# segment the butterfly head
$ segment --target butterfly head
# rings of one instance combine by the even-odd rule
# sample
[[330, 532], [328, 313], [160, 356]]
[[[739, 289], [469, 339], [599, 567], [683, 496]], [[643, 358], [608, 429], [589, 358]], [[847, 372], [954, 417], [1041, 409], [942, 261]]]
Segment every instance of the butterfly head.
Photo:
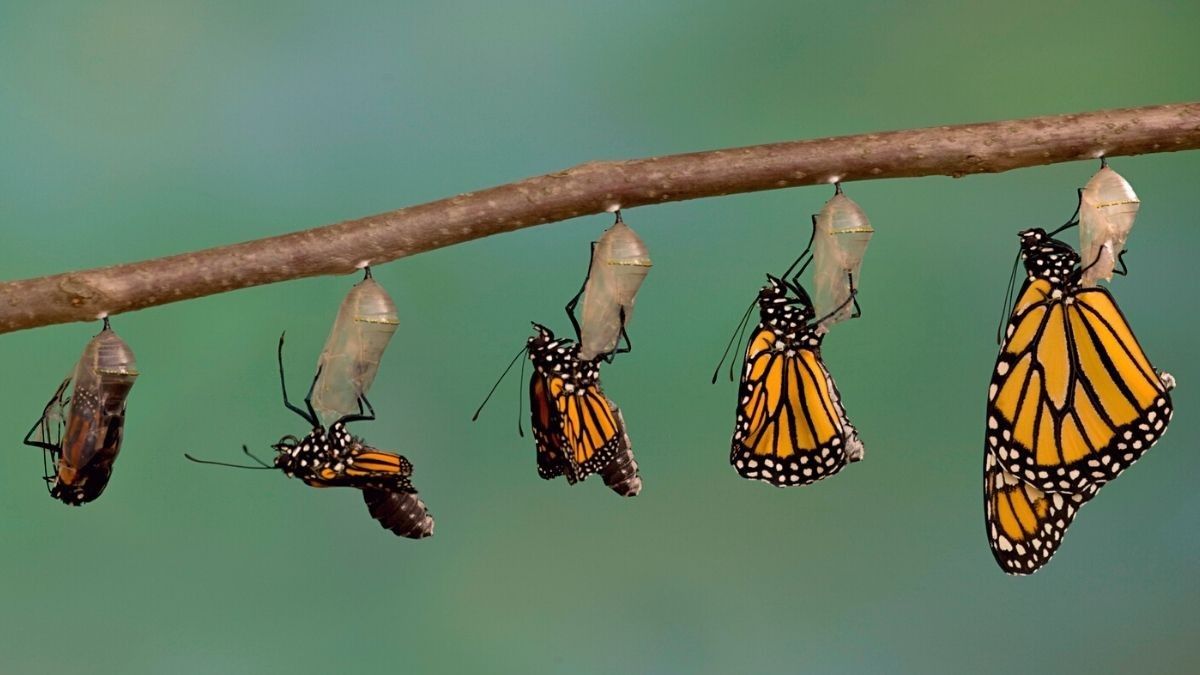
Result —
[[1071, 246], [1052, 237], [1043, 228], [1032, 228], [1019, 232], [1021, 255], [1029, 279], [1045, 279], [1055, 284], [1067, 284], [1078, 280], [1080, 258]]

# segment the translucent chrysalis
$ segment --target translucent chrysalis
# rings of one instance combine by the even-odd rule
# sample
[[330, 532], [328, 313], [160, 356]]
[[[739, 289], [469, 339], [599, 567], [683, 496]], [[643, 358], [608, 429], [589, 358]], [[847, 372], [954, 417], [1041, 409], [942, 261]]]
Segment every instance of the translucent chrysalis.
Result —
[[1079, 220], [1083, 271], [1081, 281], [1084, 286], [1094, 286], [1100, 279], [1111, 280], [1115, 264], [1122, 251], [1138, 211], [1140, 203], [1130, 184], [1120, 175], [1105, 165], [1091, 178], [1081, 192]]
[[[593, 246], [588, 276], [582, 289], [583, 301], [579, 331], [581, 349], [578, 357], [585, 361], [612, 352], [616, 347], [622, 330], [632, 317], [636, 295], [652, 264], [645, 244], [623, 220], [618, 211], [616, 221]], [[575, 300], [568, 306], [573, 309]]]
[[[26, 444], [44, 449], [53, 465], [53, 476], [47, 475], [51, 496], [69, 505], [80, 505], [98, 498], [107, 485], [122, 441], [127, 396], [138, 374], [136, 363], [132, 350], [111, 328], [106, 318], [103, 330], [88, 342], [71, 376], [64, 380], [25, 439]], [[66, 391], [73, 381], [73, 389], [68, 399]]]
[[385, 290], [371, 276], [368, 268], [364, 279], [349, 290], [341, 305], [318, 362], [319, 373], [312, 396], [313, 405], [322, 420], [328, 423], [343, 416], [359, 412], [359, 398], [367, 393], [377, 373], [382, 356], [399, 323], [396, 306]]
[[842, 192], [839, 184], [834, 195], [813, 219], [814, 306], [817, 317], [827, 317], [821, 321], [820, 328], [825, 331], [832, 325], [850, 318], [853, 312], [851, 294], [858, 284], [863, 257], [874, 230], [860, 207]]

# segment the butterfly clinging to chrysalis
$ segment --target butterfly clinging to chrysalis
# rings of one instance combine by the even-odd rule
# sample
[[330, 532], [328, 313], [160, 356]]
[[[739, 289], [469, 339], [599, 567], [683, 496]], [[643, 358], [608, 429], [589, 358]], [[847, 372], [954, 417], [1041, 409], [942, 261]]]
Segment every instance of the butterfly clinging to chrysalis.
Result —
[[[567, 303], [565, 310], [575, 330], [576, 340], [557, 336], [548, 328], [534, 322], [534, 333], [501, 376], [500, 380], [524, 353], [534, 366], [529, 381], [530, 417], [535, 442], [538, 476], [547, 480], [563, 476], [570, 485], [598, 473], [606, 485], [621, 496], [635, 496], [641, 492], [642, 482], [621, 411], [603, 392], [600, 385], [600, 364], [632, 349], [626, 328], [639, 289], [651, 265], [644, 242], [623, 222], [618, 210], [615, 223], [592, 245], [588, 272], [578, 293]], [[583, 302], [582, 319], [576, 317], [575, 309], [582, 297]], [[478, 419], [482, 404], [472, 419]]]
[[[832, 322], [859, 316], [855, 277], [872, 230], [861, 210], [842, 193], [839, 185], [834, 197], [813, 219], [813, 239], [819, 246], [811, 245], [780, 278], [768, 274], [768, 283], [758, 294], [759, 321], [748, 343], [742, 366], [734, 433], [731, 444], [730, 463], [741, 476], [780, 487], [804, 486], [840, 472], [849, 463], [863, 459], [864, 447], [841, 402], [841, 396], [821, 356], [821, 344]], [[797, 279], [814, 259], [809, 252], [815, 248], [822, 256], [816, 263], [823, 299], [838, 298], [819, 318], [812, 299]], [[741, 321], [748, 321], [753, 304]], [[798, 272], [788, 276], [800, 264]]]
[[1080, 285], [1084, 270], [1077, 252], [1039, 227], [1020, 232], [1021, 256], [1026, 274], [1005, 329], [988, 393], [984, 481], [985, 515], [990, 546], [1001, 568], [1012, 574], [1030, 574], [1045, 564], [1054, 553], [1077, 510], [1145, 453], [1164, 434], [1173, 412], [1170, 394], [1175, 379], [1153, 367], [1108, 290]]

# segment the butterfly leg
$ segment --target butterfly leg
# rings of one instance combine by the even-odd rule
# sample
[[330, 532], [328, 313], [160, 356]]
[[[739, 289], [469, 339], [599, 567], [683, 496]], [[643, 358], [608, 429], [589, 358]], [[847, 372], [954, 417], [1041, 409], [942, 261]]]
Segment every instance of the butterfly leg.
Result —
[[[314, 427], [319, 426], [316, 414], [311, 405], [311, 393], [316, 381], [316, 377], [314, 377], [313, 384], [310, 388], [309, 393], [305, 400], [308, 409], [308, 413], [291, 403], [288, 397], [285, 379], [283, 360], [284, 332], [280, 338], [277, 351], [280, 380], [284, 403], [287, 408], [302, 417]], [[318, 378], [321, 370], [318, 369], [317, 376]]]
[[1126, 276], [1128, 272], [1127, 266], [1123, 258], [1124, 254], [1128, 251], [1124, 249], [1117, 255], [1117, 261], [1120, 266], [1119, 270], [1114, 269], [1114, 273], [1119, 275]]
[[589, 262], [588, 269], [581, 286], [579, 290], [571, 299], [564, 308], [571, 322], [575, 332], [577, 341], [581, 341], [581, 328], [575, 313], [577, 305], [586, 288], [588, 279], [591, 273], [596, 242], [592, 242], [590, 247]]
[[857, 289], [854, 282], [853, 273], [848, 273], [848, 280], [850, 291], [850, 299], [852, 302], [854, 309], [850, 317], [853, 319], [862, 317], [862, 311], [857, 299]]
[[[376, 419], [376, 414], [372, 406], [365, 396], [360, 396], [358, 404], [359, 406], [359, 414], [347, 415], [340, 418], [339, 422], [344, 424], [359, 421], [370, 421]], [[368, 413], [364, 414], [363, 405], [365, 404]]]
[[[790, 280], [793, 284], [798, 283], [799, 276], [804, 272], [812, 260], [810, 253], [815, 236], [817, 223], [817, 214], [812, 214], [812, 230], [810, 234], [810, 238], [806, 247], [781, 276], [781, 278], [788, 279], [791, 274]], [[792, 271], [797, 265], [801, 265], [799, 269], [792, 275]], [[806, 256], [809, 259], [805, 260]]]

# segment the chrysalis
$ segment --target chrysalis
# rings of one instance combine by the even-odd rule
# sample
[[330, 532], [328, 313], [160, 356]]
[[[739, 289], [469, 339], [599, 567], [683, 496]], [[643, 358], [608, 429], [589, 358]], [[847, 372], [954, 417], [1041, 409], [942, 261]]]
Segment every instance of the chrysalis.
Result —
[[[588, 276], [582, 289], [583, 301], [580, 326], [580, 360], [589, 361], [598, 355], [611, 353], [616, 347], [622, 330], [632, 317], [636, 295], [652, 264], [645, 244], [623, 220], [618, 212], [615, 224], [607, 230], [594, 245]], [[569, 307], [574, 308], [574, 299]]]
[[850, 318], [853, 312], [851, 294], [857, 288], [863, 256], [874, 231], [867, 218], [859, 206], [843, 194], [839, 184], [834, 195], [813, 219], [814, 309], [818, 317], [826, 317], [819, 325], [823, 332], [834, 324]]
[[[64, 380], [25, 439], [25, 444], [44, 449], [53, 464], [53, 475], [47, 475], [51, 496], [69, 505], [80, 505], [97, 499], [107, 485], [122, 441], [127, 396], [138, 374], [136, 363], [132, 350], [111, 328], [106, 318], [102, 331], [89, 341], [71, 376]], [[65, 392], [73, 380], [73, 390], [68, 400]], [[35, 432], [40, 437], [33, 441]]]
[[396, 306], [385, 290], [371, 276], [368, 267], [364, 279], [350, 289], [342, 303], [319, 360], [319, 374], [313, 393], [313, 405], [322, 420], [328, 423], [340, 417], [360, 412], [359, 398], [367, 393], [377, 373], [382, 355], [399, 324]]
[[1140, 203], [1130, 184], [1120, 175], [1105, 165], [1091, 178], [1081, 192], [1079, 218], [1083, 271], [1080, 283], [1085, 286], [1094, 286], [1100, 279], [1111, 280], [1115, 264], [1122, 251], [1138, 211]]

